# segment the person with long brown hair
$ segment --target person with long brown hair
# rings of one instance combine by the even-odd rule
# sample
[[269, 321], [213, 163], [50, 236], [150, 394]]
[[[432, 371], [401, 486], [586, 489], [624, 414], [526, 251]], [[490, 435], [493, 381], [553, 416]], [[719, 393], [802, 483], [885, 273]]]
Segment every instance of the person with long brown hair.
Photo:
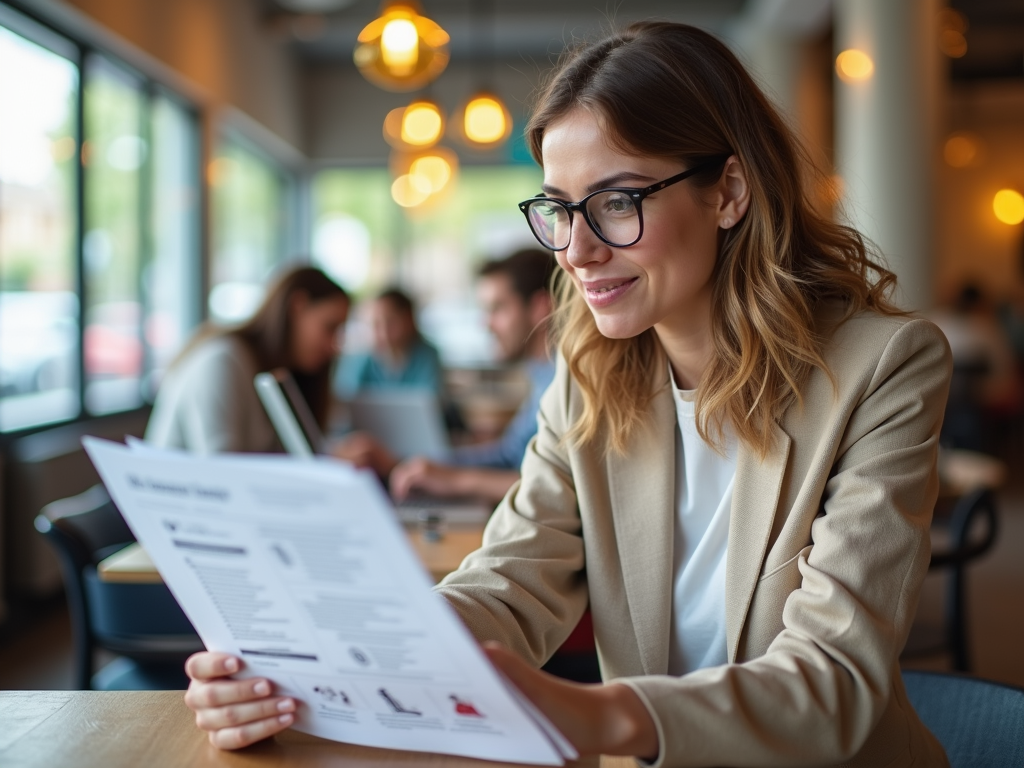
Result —
[[347, 293], [319, 269], [303, 266], [287, 269], [273, 284], [253, 317], [233, 328], [221, 329], [209, 327], [201, 329], [178, 357], [160, 387], [146, 431], [146, 440], [158, 446], [204, 453], [235, 452], [280, 452], [284, 450], [255, 390], [253, 380], [256, 373], [280, 367], [288, 368], [321, 427], [326, 427], [331, 400], [331, 366], [338, 353], [338, 333], [346, 321], [350, 303]]
[[[802, 155], [784, 121], [726, 45], [693, 26], [644, 22], [574, 52], [559, 66], [541, 94], [526, 135], [544, 174], [543, 194], [520, 204], [536, 237], [557, 254], [561, 269], [556, 327], [560, 359], [517, 483], [490, 519], [482, 548], [437, 587], [478, 639], [499, 668], [585, 754], [633, 755], [661, 766], [944, 766], [944, 751], [914, 713], [903, 687], [898, 665], [929, 559], [929, 524], [937, 492], [936, 449], [951, 368], [948, 346], [934, 324], [900, 311], [887, 297], [896, 280], [857, 232], [821, 216], [809, 201]], [[187, 664], [193, 682], [185, 698], [215, 745], [234, 748], [287, 728], [297, 702], [272, 694], [269, 680], [224, 680], [242, 661], [219, 654], [199, 654]], [[584, 687], [536, 670], [559, 646], [590, 606], [604, 683]]]

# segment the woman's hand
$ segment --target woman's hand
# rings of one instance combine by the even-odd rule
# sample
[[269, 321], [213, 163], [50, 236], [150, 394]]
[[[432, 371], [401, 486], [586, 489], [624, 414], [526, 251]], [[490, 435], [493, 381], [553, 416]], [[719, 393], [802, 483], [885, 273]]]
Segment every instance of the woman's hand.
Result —
[[196, 713], [196, 725], [208, 733], [210, 742], [220, 749], [238, 749], [269, 737], [293, 725], [296, 703], [292, 698], [272, 696], [273, 684], [264, 678], [233, 680], [227, 676], [237, 673], [243, 666], [238, 658], [222, 653], [202, 652], [193, 655], [186, 661], [186, 671], [192, 681], [185, 695], [185, 704]]
[[626, 755], [653, 760], [659, 755], [659, 741], [655, 723], [644, 704], [632, 689], [620, 683], [586, 685], [565, 681], [533, 668], [513, 653], [497, 643], [484, 643], [484, 650], [491, 661], [558, 729], [573, 745], [581, 755]]

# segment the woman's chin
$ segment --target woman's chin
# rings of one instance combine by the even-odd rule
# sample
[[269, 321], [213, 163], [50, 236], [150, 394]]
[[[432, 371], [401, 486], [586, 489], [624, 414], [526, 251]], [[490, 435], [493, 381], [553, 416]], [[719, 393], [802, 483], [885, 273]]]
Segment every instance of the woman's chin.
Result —
[[629, 321], [623, 318], [612, 318], [605, 316], [595, 315], [595, 321], [598, 331], [605, 337], [611, 339], [627, 339], [636, 337], [649, 327], [635, 322]]

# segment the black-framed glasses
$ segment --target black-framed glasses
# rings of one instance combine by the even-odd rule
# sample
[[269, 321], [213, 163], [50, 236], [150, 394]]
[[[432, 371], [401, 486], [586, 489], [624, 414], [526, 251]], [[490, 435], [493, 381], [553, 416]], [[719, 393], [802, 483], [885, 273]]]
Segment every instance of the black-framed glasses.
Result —
[[578, 202], [569, 202], [549, 197], [539, 196], [519, 203], [519, 207], [525, 216], [534, 235], [543, 246], [554, 251], [566, 250], [570, 242], [573, 213], [579, 211], [593, 232], [605, 243], [614, 247], [626, 247], [636, 244], [643, 235], [642, 201], [652, 194], [726, 161], [730, 155], [719, 155], [698, 164], [681, 173], [644, 188], [617, 187], [597, 190]]

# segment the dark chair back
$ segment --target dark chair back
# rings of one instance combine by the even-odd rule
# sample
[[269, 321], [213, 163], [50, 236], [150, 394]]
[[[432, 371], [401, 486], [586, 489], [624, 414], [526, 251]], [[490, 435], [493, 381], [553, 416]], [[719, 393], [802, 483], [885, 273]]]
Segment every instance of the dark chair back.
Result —
[[[93, 686], [94, 650], [99, 646], [153, 668], [151, 678], [159, 681], [159, 687], [167, 687], [168, 678], [184, 686], [183, 663], [189, 654], [202, 649], [202, 643], [165, 585], [106, 583], [99, 578], [96, 567], [99, 562], [135, 540], [130, 530], [102, 485], [96, 485], [81, 494], [47, 504], [36, 519], [36, 527], [50, 542], [57, 555], [65, 585], [74, 643], [74, 687], [83, 691]], [[127, 666], [123, 676], [127, 686], [146, 686], [146, 670]], [[178, 675], [166, 673], [177, 668]]]
[[921, 719], [945, 748], [952, 768], [1024, 767], [1024, 689], [1004, 685], [965, 676], [917, 671], [904, 671], [903, 679], [910, 700]]
[[933, 551], [929, 570], [936, 571], [944, 570], [948, 572], [946, 611], [945, 643], [952, 656], [953, 668], [960, 672], [970, 672], [969, 643], [967, 633], [966, 566], [985, 555], [996, 541], [999, 531], [999, 524], [995, 497], [991, 489], [981, 488], [969, 492], [957, 500], [946, 524], [949, 542], [948, 547]]

